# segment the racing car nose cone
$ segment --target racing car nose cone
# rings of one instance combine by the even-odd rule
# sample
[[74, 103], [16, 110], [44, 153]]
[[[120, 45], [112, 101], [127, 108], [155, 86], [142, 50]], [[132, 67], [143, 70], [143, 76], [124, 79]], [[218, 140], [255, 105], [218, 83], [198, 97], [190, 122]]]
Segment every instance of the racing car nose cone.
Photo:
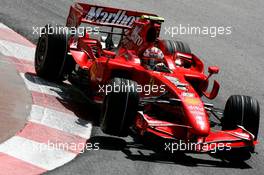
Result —
[[193, 133], [200, 136], [208, 136], [208, 135], [210, 131], [210, 127], [209, 122], [207, 118], [207, 116], [203, 115], [205, 116], [194, 116], [192, 117], [196, 120], [193, 121], [192, 129], [193, 127]]
[[209, 123], [208, 125], [205, 121], [203, 124], [199, 124], [195, 126], [197, 127], [193, 127], [194, 131], [195, 134], [201, 136], [208, 136], [210, 131]]
[[209, 134], [210, 130], [210, 126], [209, 122], [208, 117], [205, 112], [203, 107], [199, 105], [195, 106], [196, 105], [190, 105], [186, 108], [188, 109], [186, 112], [189, 122], [192, 128], [192, 133], [197, 135], [200, 136], [206, 136]]

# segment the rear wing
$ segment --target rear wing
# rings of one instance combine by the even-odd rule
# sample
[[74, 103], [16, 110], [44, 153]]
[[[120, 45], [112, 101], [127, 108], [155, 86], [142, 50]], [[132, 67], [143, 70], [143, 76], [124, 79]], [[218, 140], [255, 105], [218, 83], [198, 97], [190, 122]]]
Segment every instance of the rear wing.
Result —
[[69, 27], [77, 27], [82, 23], [88, 23], [94, 25], [107, 26], [111, 27], [126, 28], [130, 28], [134, 21], [138, 19], [143, 15], [147, 15], [156, 16], [158, 15], [143, 12], [133, 11], [114, 8], [101, 6], [93, 5], [82, 3], [75, 3], [70, 7], [70, 11], [67, 20], [66, 26]]

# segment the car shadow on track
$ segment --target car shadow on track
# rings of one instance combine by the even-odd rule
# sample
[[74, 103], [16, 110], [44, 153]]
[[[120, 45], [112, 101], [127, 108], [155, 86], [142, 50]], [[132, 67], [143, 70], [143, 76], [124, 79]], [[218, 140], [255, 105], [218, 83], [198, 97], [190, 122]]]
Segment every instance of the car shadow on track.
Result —
[[82, 92], [77, 88], [68, 83], [62, 82], [60, 83], [47, 81], [39, 77], [32, 73], [25, 73], [25, 78], [34, 85], [36, 85], [43, 89], [41, 90], [44, 91], [49, 91], [53, 94], [53, 98], [57, 99], [52, 101], [53, 103], [57, 103], [57, 104], [53, 106], [59, 106], [60, 110], [69, 111], [73, 112], [78, 118], [76, 122], [77, 124], [84, 125], [88, 123], [88, 122], [93, 124], [94, 125], [98, 125], [100, 113], [99, 107], [94, 104], [92, 104]]
[[209, 155], [207, 158], [209, 159], [204, 158], [200, 158], [194, 157], [194, 154], [188, 153], [188, 154], [181, 152], [173, 153], [175, 154], [166, 153], [163, 151], [158, 151], [157, 147], [153, 147], [153, 143], [148, 146], [144, 144], [136, 138], [133, 138], [133, 141], [128, 142], [124, 139], [116, 137], [106, 136], [94, 136], [88, 141], [91, 143], [100, 143], [100, 149], [105, 150], [119, 150], [124, 153], [126, 158], [135, 161], [140, 161], [158, 163], [171, 164], [175, 164], [194, 167], [196, 166], [203, 167], [211, 167], [228, 168], [232, 168], [247, 169], [252, 168], [246, 162], [242, 161], [230, 162], [226, 160], [222, 157], [215, 156], [212, 159]]

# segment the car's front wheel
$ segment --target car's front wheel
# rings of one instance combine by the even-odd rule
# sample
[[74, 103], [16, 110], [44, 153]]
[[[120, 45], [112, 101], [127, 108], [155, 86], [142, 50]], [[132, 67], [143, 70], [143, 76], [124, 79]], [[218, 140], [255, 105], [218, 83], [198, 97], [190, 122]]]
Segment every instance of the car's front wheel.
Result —
[[105, 95], [103, 106], [101, 113], [101, 128], [104, 133], [112, 135], [124, 137], [128, 135], [129, 128], [132, 124], [137, 112], [139, 101], [139, 95], [136, 90], [137, 83], [131, 80], [126, 79], [122, 78], [113, 78], [107, 86], [110, 86], [112, 89], [112, 91]]
[[[248, 96], [238, 95], [233, 95], [231, 96], [230, 96], [226, 103], [222, 120], [222, 130], [232, 130], [236, 129], [239, 125], [243, 127], [254, 135], [254, 140], [256, 140], [258, 136], [260, 113], [259, 104], [257, 100], [253, 98]], [[231, 150], [222, 152], [220, 150], [218, 156], [231, 162], [242, 162], [249, 159], [251, 156], [251, 152], [254, 151], [254, 146], [248, 146], [250, 147], [246, 147], [232, 148]]]
[[229, 97], [225, 106], [223, 119], [222, 120], [222, 129], [225, 130], [229, 130], [236, 129], [238, 125], [243, 126], [243, 127], [254, 135], [256, 140], [258, 136], [259, 125], [260, 115], [260, 110], [258, 101], [252, 97], [240, 95], [233, 95]]

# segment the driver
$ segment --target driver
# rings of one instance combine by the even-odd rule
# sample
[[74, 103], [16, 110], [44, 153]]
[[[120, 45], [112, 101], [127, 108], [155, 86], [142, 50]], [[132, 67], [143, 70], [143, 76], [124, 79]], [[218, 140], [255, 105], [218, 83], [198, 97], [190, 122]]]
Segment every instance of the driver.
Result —
[[164, 63], [164, 55], [162, 51], [159, 48], [155, 47], [149, 47], [151, 48], [147, 48], [144, 52], [141, 61], [142, 65], [148, 69], [158, 71], [162, 71], [163, 68], [166, 67]]

